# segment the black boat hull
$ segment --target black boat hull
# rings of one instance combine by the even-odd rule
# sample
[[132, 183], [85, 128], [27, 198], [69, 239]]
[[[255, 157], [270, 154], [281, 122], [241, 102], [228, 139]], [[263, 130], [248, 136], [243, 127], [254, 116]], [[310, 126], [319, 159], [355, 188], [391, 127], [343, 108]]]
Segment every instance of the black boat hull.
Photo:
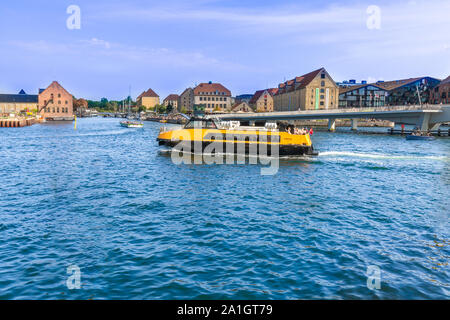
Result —
[[[318, 152], [311, 146], [301, 145], [279, 145], [278, 147], [268, 144], [261, 144], [235, 143], [224, 142], [224, 143], [215, 142], [198, 142], [195, 145], [193, 141], [186, 142], [158, 139], [159, 146], [165, 146], [181, 151], [195, 153], [212, 153], [228, 153], [263, 156], [302, 156], [306, 155], [313, 156], [317, 156]], [[211, 146], [212, 143], [216, 145]]]

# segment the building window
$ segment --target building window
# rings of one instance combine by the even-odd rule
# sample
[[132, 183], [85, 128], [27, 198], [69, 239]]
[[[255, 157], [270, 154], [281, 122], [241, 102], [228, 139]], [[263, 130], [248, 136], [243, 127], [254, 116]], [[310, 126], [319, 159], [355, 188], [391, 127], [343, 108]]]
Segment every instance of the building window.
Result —
[[57, 113], [59, 113], [59, 107], [57, 107]]
[[62, 97], [61, 96], [61, 94], [58, 94], [58, 98]]
[[320, 105], [323, 106], [324, 104], [323, 100], [322, 102], [321, 100]]
[[321, 86], [324, 87], [325, 85], [325, 81], [321, 81]]
[[68, 103], [67, 99], [65, 102], [66, 106]]
[[320, 92], [323, 93], [325, 92], [325, 89], [321, 89]]
[[326, 76], [325, 73], [322, 73], [321, 76], [322, 79], [325, 79]]
[[58, 104], [61, 104], [61, 102], [62, 101], [58, 100]]

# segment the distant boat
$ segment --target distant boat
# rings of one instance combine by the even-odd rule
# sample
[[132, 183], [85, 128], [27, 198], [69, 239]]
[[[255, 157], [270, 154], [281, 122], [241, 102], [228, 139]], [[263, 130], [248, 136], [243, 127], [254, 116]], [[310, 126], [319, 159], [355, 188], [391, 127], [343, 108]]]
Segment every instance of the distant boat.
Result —
[[425, 141], [435, 140], [435, 137], [431, 136], [414, 135], [407, 135], [406, 138], [406, 140], [427, 140]]
[[120, 124], [122, 127], [131, 128], [141, 128], [143, 127], [143, 123], [136, 121], [132, 121], [126, 120], [128, 121], [121, 121]]
[[142, 122], [138, 121], [133, 121], [129, 118], [131, 118], [130, 111], [130, 105], [131, 87], [130, 89], [130, 93], [128, 99], [128, 107], [127, 120], [119, 122], [122, 127], [131, 128], [142, 128], [144, 124]]

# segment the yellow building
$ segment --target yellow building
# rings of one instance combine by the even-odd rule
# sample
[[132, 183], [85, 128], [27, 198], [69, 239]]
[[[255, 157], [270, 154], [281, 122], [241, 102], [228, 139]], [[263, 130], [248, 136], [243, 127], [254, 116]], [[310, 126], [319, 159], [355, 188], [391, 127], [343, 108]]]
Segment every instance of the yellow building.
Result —
[[280, 84], [278, 87], [278, 92], [273, 96], [274, 102], [274, 111], [316, 110], [323, 109], [334, 109], [338, 108], [339, 98], [339, 87], [324, 68], [322, 68]]
[[20, 90], [19, 94], [0, 94], [0, 114], [6, 114], [17, 113], [23, 111], [30, 111], [37, 110], [38, 104], [38, 95], [30, 95], [26, 94], [24, 90]]
[[172, 110], [176, 111], [178, 109], [178, 105], [179, 97], [177, 94], [170, 94], [170, 95], [166, 97], [163, 101], [163, 105], [167, 107], [170, 105], [172, 106]]
[[160, 100], [158, 95], [150, 88], [148, 90], [143, 92], [142, 94], [137, 97], [136, 102], [138, 107], [144, 107], [148, 109], [153, 109], [155, 106], [160, 104]]
[[279, 90], [276, 88], [269, 88], [271, 89], [259, 90], [255, 92], [255, 93], [249, 102], [249, 105], [257, 112], [272, 112], [274, 111], [273, 100], [273, 95]]
[[253, 109], [244, 101], [241, 101], [234, 104], [231, 109], [231, 112], [238, 113], [242, 113], [240, 112], [247, 113], [253, 113]]

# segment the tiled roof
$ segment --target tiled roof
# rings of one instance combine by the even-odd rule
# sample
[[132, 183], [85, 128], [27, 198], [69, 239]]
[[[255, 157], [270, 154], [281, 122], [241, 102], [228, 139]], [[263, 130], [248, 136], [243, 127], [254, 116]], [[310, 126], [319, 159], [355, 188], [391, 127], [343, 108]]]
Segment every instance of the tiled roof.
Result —
[[262, 94], [263, 94], [266, 90], [272, 97], [274, 93], [278, 91], [278, 89], [276, 88], [268, 88], [270, 89], [259, 90], [255, 92], [255, 93], [249, 102], [251, 104], [255, 104]]
[[145, 91], [138, 96], [137, 99], [138, 100], [143, 97], [159, 97], [159, 95], [158, 95], [150, 88], [146, 91]]
[[441, 81], [439, 85], [448, 84], [450, 84], [450, 76], [448, 77], [442, 81]]
[[181, 96], [185, 94], [187, 92], [191, 90], [193, 90], [193, 89], [189, 87], [190, 88], [186, 88], [182, 93]]
[[397, 80], [392, 81], [378, 82], [375, 84], [382, 88], [387, 90], [391, 90], [396, 89], [403, 86], [417, 81], [424, 78], [425, 77], [420, 77], [416, 78], [413, 78]]
[[231, 96], [231, 91], [229, 90], [221, 84], [219, 83], [202, 83], [195, 87], [194, 90], [194, 94], [199, 96], [200, 92], [209, 93], [216, 93], [216, 92], [220, 93], [224, 92], [226, 97], [227, 96]]
[[291, 80], [289, 80], [279, 85], [278, 90], [275, 94], [280, 94], [288, 91], [292, 91], [296, 89], [300, 89], [305, 87], [320, 73], [326, 70], [323, 67], [321, 68], [313, 71], [302, 76], [297, 77]]
[[231, 110], [235, 112], [238, 111], [238, 110], [241, 106], [245, 108], [249, 108], [247, 109], [252, 110], [245, 101], [243, 101], [241, 102], [235, 103], [231, 108]]
[[0, 103], [38, 103], [38, 95], [17, 94], [16, 94], [0, 94]]
[[178, 100], [179, 96], [176, 94], [171, 94], [167, 96], [164, 100], [165, 101], [174, 101]]
[[273, 88], [269, 89], [272, 95], [274, 95], [278, 92], [278, 88]]
[[56, 88], [54, 87], [61, 89], [67, 93], [68, 95], [72, 95], [69, 92], [56, 81], [53, 81], [47, 88], [43, 90], [44, 91], [39, 90], [39, 94], [43, 93], [44, 92], [50, 88]]

